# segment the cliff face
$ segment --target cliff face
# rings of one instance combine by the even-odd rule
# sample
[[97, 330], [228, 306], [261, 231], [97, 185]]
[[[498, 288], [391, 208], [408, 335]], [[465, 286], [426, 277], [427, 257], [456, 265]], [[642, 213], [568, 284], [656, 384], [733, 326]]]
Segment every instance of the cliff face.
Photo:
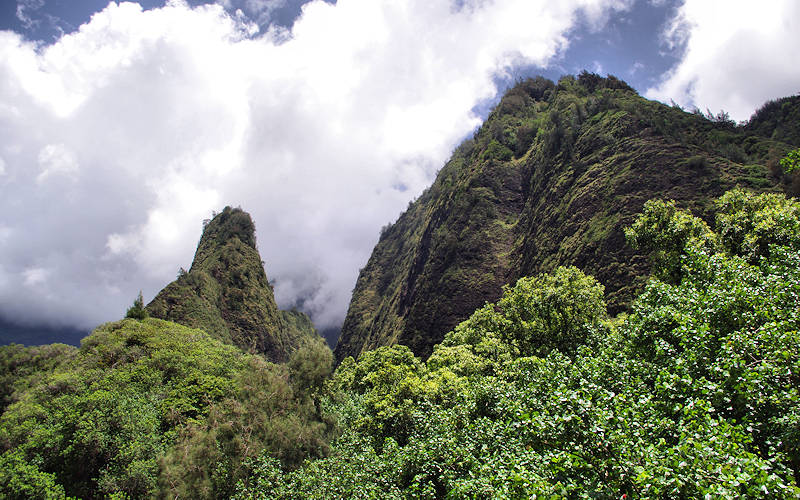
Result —
[[179, 323], [190, 327], [202, 329], [219, 340], [236, 345], [250, 352], [264, 353], [272, 361], [284, 361], [304, 337], [316, 335], [313, 325], [303, 313], [280, 311], [277, 306], [256, 246], [254, 225], [249, 215], [240, 209], [226, 208], [206, 224], [190, 270], [163, 289], [146, 307], [151, 316]]
[[711, 200], [736, 185], [759, 189], [776, 189], [777, 181], [765, 166], [771, 151], [788, 151], [791, 145], [767, 135], [642, 98], [621, 80], [584, 73], [577, 78], [566, 77], [557, 84], [541, 78], [522, 82], [507, 93], [479, 131], [456, 150], [431, 187], [402, 214], [396, 223], [384, 231], [366, 266], [361, 271], [335, 353], [338, 360], [385, 344], [407, 344], [416, 354], [427, 356], [442, 336], [487, 301], [497, 300], [504, 284], [563, 265], [575, 265], [604, 283], [610, 312], [623, 311], [648, 273], [647, 260], [626, 245], [622, 231], [650, 198], [672, 198], [682, 206], [711, 218]]

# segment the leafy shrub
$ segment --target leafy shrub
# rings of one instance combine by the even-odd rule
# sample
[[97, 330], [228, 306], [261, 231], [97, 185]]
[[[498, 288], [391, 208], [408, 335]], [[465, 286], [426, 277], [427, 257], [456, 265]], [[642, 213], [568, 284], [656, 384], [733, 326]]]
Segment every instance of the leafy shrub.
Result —
[[126, 318], [142, 320], [148, 317], [148, 314], [144, 307], [142, 292], [140, 290], [138, 297], [134, 301], [133, 305], [127, 310], [126, 314]]
[[483, 160], [509, 161], [513, 156], [513, 152], [507, 147], [493, 138], [486, 148], [482, 156]]
[[3, 498], [24, 500], [35, 499], [59, 500], [65, 498], [64, 488], [58, 485], [53, 474], [42, 472], [36, 464], [26, 460], [23, 454], [18, 451], [7, 451], [0, 456], [0, 490], [3, 494]]
[[785, 157], [780, 160], [780, 164], [786, 174], [790, 174], [799, 169], [800, 169], [800, 149], [796, 149], [789, 152]]
[[605, 304], [603, 298], [603, 287], [593, 277], [587, 276], [575, 267], [561, 267], [551, 274], [544, 274], [534, 278], [521, 278], [511, 290], [506, 286], [504, 295], [496, 307], [501, 316], [498, 326], [501, 339], [517, 347], [523, 356], [536, 355], [545, 355], [552, 349], [557, 349], [565, 353], [572, 353], [587, 340], [590, 330], [598, 325], [605, 315]]
[[786, 246], [794, 250], [800, 250], [800, 203], [778, 194], [768, 193], [757, 194], [739, 189], [725, 193], [716, 203], [717, 212], [716, 219], [716, 226], [720, 242], [728, 253], [745, 257], [752, 263], [757, 263], [760, 258], [769, 256], [771, 245]]
[[676, 283], [682, 278], [681, 258], [687, 247], [712, 248], [715, 243], [713, 234], [705, 222], [700, 219], [678, 209], [673, 201], [651, 200], [645, 203], [642, 214], [630, 227], [625, 229], [625, 235], [629, 243], [633, 247], [650, 253], [654, 266], [654, 276], [669, 283]]
[[[14, 397], [0, 418], [1, 488], [2, 494], [38, 497], [43, 490], [89, 498], [122, 494], [134, 498], [176, 493], [193, 498], [231, 494], [234, 482], [244, 474], [243, 460], [267, 452], [289, 466], [297, 466], [306, 457], [325, 453], [328, 426], [305, 388], [291, 386], [287, 369], [210, 338], [206, 333], [157, 319], [125, 320], [100, 326], [82, 342], [79, 352], [65, 351], [66, 359], [32, 377], [18, 373]], [[47, 354], [41, 350], [17, 352], [16, 357], [29, 353]]]
[[299, 390], [306, 393], [320, 390], [325, 382], [329, 377], [333, 369], [333, 355], [330, 349], [321, 337], [307, 339], [290, 357], [287, 367], [292, 385]]
[[0, 415], [8, 405], [19, 399], [24, 391], [48, 376], [59, 366], [73, 359], [77, 351], [76, 347], [63, 344], [55, 344], [27, 347], [17, 344], [13, 344], [6, 346], [0, 346]]

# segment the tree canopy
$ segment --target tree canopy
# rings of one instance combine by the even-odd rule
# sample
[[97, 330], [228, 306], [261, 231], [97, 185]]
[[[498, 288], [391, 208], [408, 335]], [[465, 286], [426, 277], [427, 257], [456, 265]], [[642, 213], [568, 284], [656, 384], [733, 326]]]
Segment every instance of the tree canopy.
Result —
[[601, 285], [575, 268], [559, 268], [554, 272], [520, 280], [495, 304], [487, 304], [448, 334], [425, 363], [403, 346], [383, 347], [343, 361], [329, 384], [329, 405], [338, 416], [344, 433], [332, 444], [332, 454], [288, 474], [267, 456], [254, 463], [253, 475], [239, 484], [238, 498], [319, 498], [354, 496], [392, 498], [528, 498], [536, 496], [665, 497], [796, 497], [800, 462], [800, 403], [796, 375], [800, 367], [800, 254], [797, 201], [774, 195], [735, 190], [718, 199], [715, 229], [669, 202], [651, 202], [627, 233], [633, 242], [653, 251], [658, 269], [627, 315], [606, 319]]

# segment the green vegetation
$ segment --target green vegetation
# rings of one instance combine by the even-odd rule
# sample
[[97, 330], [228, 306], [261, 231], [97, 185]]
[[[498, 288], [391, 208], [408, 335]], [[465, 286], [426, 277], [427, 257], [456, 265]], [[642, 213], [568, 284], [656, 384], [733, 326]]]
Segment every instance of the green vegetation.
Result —
[[3, 378], [14, 387], [0, 421], [0, 491], [4, 498], [63, 498], [64, 494], [85, 499], [123, 494], [132, 499], [159, 495], [198, 498], [217, 498], [230, 495], [236, 480], [246, 475], [245, 461], [264, 452], [287, 468], [296, 467], [304, 458], [324, 454], [330, 425], [324, 420], [310, 388], [329, 373], [332, 355], [321, 340], [297, 351], [301, 367], [319, 360], [320, 366], [311, 385], [292, 381], [291, 368], [273, 364], [209, 337], [204, 332], [157, 319], [125, 320], [101, 326], [82, 342], [80, 350], [55, 345], [38, 348], [0, 347]]
[[608, 317], [602, 284], [573, 266], [518, 279], [497, 302], [485, 304], [444, 336], [425, 362], [404, 345], [384, 346], [344, 360], [332, 374], [333, 355], [319, 336], [302, 339], [285, 364], [275, 364], [195, 329], [153, 318], [128, 319], [100, 326], [77, 349], [58, 345], [27, 348], [15, 345], [0, 348], [0, 373], [4, 388], [0, 432], [0, 491], [4, 498], [381, 498], [680, 497], [795, 497], [800, 495], [800, 394], [797, 383], [800, 361], [800, 202], [781, 195], [734, 189], [713, 201], [714, 227], [668, 201], [649, 201], [625, 233], [629, 241], [651, 256], [655, 273], [626, 315]]
[[[256, 246], [253, 220], [244, 211], [228, 207], [205, 224], [193, 263], [144, 308], [141, 292], [123, 320], [101, 325], [76, 348], [64, 345], [0, 347], [0, 498], [313, 498], [678, 498], [799, 497], [800, 487], [800, 202], [781, 193], [794, 190], [797, 130], [779, 120], [800, 110], [796, 97], [769, 103], [746, 125], [735, 126], [723, 112], [712, 118], [644, 100], [621, 80], [584, 73], [554, 83], [541, 78], [521, 82], [506, 95], [474, 138], [459, 146], [432, 186], [382, 236], [358, 281], [337, 352], [340, 365], [303, 312], [278, 310]], [[793, 172], [776, 172], [782, 157]]]
[[60, 365], [73, 359], [77, 351], [75, 347], [62, 344], [56, 344], [27, 347], [17, 344], [13, 344], [0, 347], [0, 415], [13, 400], [13, 393], [38, 383]]
[[[646, 248], [667, 247], [655, 254], [664, 278], [650, 280], [628, 314], [612, 320], [606, 318], [601, 285], [575, 268], [560, 268], [505, 288], [501, 300], [484, 306], [446, 335], [425, 363], [404, 346], [383, 347], [343, 361], [328, 384], [327, 405], [339, 418], [343, 431], [328, 457], [306, 462], [302, 468], [287, 473], [268, 455], [253, 461], [253, 474], [239, 483], [236, 498], [379, 498], [688, 497], [797, 497], [800, 472], [800, 398], [796, 377], [800, 364], [800, 203], [779, 196], [734, 190], [716, 201], [717, 215], [714, 229], [670, 202], [650, 202], [628, 232], [629, 239]], [[780, 222], [752, 223], [770, 218]]]
[[[712, 118], [644, 99], [622, 81], [585, 72], [575, 77], [565, 77], [556, 83], [540, 78], [523, 81], [508, 91], [473, 138], [458, 147], [431, 187], [391, 226], [386, 228], [358, 279], [336, 351], [337, 361], [383, 345], [404, 344], [425, 359], [444, 335], [486, 302], [500, 299], [504, 283], [553, 271], [560, 266], [575, 266], [603, 283], [608, 310], [612, 315], [627, 310], [651, 272], [646, 245], [627, 246], [623, 229], [631, 224], [647, 200], [660, 197], [675, 200], [674, 209], [688, 209], [707, 223], [715, 218], [713, 199], [736, 187], [800, 194], [800, 171], [788, 177], [778, 166], [779, 159], [800, 143], [795, 117], [800, 114], [800, 98], [789, 98], [767, 104], [745, 126], [736, 126], [721, 113]], [[677, 262], [663, 264], [674, 270]]]
[[148, 314], [144, 306], [142, 293], [140, 290], [138, 297], [134, 301], [133, 305], [127, 310], [125, 317], [133, 319], [142, 320], [147, 318]]
[[651, 200], [645, 203], [642, 215], [625, 232], [628, 242], [634, 247], [649, 253], [653, 262], [653, 274], [660, 280], [671, 283], [679, 283], [683, 272], [682, 266], [683, 254], [688, 245], [710, 246], [714, 236], [704, 221], [678, 209], [673, 201]]
[[304, 339], [316, 337], [317, 333], [310, 321], [303, 313], [296, 311], [279, 311], [256, 247], [255, 226], [249, 214], [238, 208], [227, 207], [210, 221], [204, 222], [204, 229], [191, 267], [188, 272], [181, 269], [176, 280], [168, 285], [147, 305], [146, 310], [151, 316], [176, 322], [194, 328], [202, 329], [221, 341], [233, 344], [250, 352], [265, 354], [271, 361], [286, 361], [291, 353]]
[[800, 94], [769, 101], [757, 110], [745, 126], [747, 131], [785, 143], [796, 145], [800, 144]]
[[789, 152], [786, 157], [780, 160], [780, 164], [786, 174], [791, 174], [799, 169], [800, 169], [800, 149], [796, 149]]

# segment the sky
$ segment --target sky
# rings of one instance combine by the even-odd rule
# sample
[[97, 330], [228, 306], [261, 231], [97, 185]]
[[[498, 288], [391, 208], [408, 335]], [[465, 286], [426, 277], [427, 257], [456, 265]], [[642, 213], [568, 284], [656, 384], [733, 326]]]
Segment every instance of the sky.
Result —
[[255, 0], [106, 2], [102, 0], [0, 0], [0, 342], [36, 343], [48, 331], [52, 340], [73, 341], [103, 322], [119, 319], [141, 289], [147, 302], [190, 263], [205, 220], [227, 205], [243, 207], [255, 220], [259, 250], [280, 307], [298, 307], [310, 315], [319, 329], [337, 329], [342, 323], [360, 267], [365, 266], [382, 226], [392, 222], [432, 181], [455, 147], [478, 127], [504, 90], [519, 79], [540, 74], [552, 79], [586, 70], [621, 77], [646, 97], [715, 113], [724, 109], [736, 121], [746, 120], [764, 101], [800, 93], [800, 1], [637, 0], [312, 0]]

